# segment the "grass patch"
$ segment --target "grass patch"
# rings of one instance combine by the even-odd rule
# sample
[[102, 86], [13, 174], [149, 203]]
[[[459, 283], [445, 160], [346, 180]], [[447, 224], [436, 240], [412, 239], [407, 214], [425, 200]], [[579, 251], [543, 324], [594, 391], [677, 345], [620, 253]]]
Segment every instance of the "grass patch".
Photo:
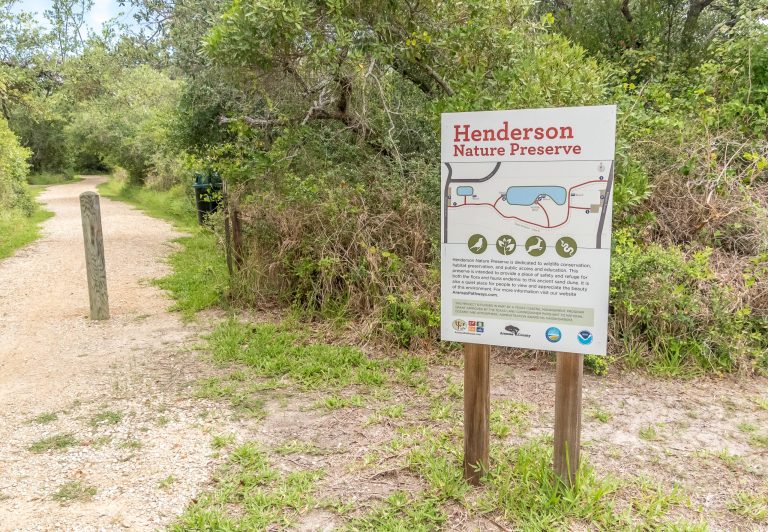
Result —
[[172, 222], [178, 228], [189, 231], [197, 230], [197, 223], [195, 206], [191, 185], [187, 188], [182, 185], [177, 185], [168, 190], [157, 190], [129, 184], [127, 180], [113, 176], [106, 182], [98, 185], [98, 191], [104, 196], [126, 202], [136, 207], [151, 216]]
[[64, 484], [52, 495], [53, 499], [62, 503], [66, 502], [85, 501], [90, 500], [97, 492], [96, 488], [79, 481], [72, 481]]
[[385, 379], [381, 363], [370, 359], [361, 351], [353, 347], [310, 343], [298, 333], [283, 326], [271, 324], [246, 324], [234, 319], [230, 319], [221, 323], [208, 338], [208, 346], [217, 362], [240, 362], [252, 368], [257, 375], [272, 378], [288, 376], [306, 389], [337, 388], [352, 384], [375, 386], [382, 385]]
[[128, 439], [119, 444], [119, 448], [123, 449], [136, 450], [143, 448], [143, 444], [140, 440], [134, 439]]
[[760, 448], [768, 448], [768, 435], [755, 434], [751, 434], [748, 440], [749, 445]]
[[597, 408], [590, 413], [590, 416], [594, 419], [602, 423], [608, 423], [612, 417], [610, 413], [601, 409]]
[[195, 394], [197, 398], [216, 399], [227, 399], [235, 410], [261, 420], [266, 416], [265, 402], [260, 393], [260, 387], [241, 381], [229, 381], [215, 377], [200, 380]]
[[768, 520], [768, 495], [762, 494], [763, 495], [744, 492], [739, 492], [728, 504], [728, 509], [735, 513], [759, 522]]
[[365, 404], [362, 396], [358, 395], [353, 395], [348, 397], [337, 395], [333, 395], [319, 401], [314, 405], [318, 408], [321, 408], [329, 410], [336, 410], [351, 407], [361, 407]]
[[653, 425], [647, 425], [640, 428], [638, 432], [638, 436], [642, 439], [646, 441], [656, 441], [660, 439], [660, 436], [655, 426]]
[[413, 497], [401, 491], [396, 491], [386, 498], [382, 505], [368, 513], [351, 521], [348, 526], [348, 530], [422, 531], [440, 530], [447, 519], [447, 515], [437, 499], [426, 496]]
[[755, 397], [753, 400], [758, 407], [764, 410], [768, 410], [768, 397], [765, 398], [761, 397]]
[[89, 423], [92, 427], [115, 425], [121, 422], [124, 416], [123, 412], [109, 410], [105, 410], [94, 415], [91, 419]]
[[28, 450], [34, 453], [41, 453], [52, 450], [59, 450], [76, 445], [79, 443], [72, 433], [65, 433], [43, 438], [31, 444], [28, 448]]
[[77, 182], [82, 181], [82, 177], [70, 174], [60, 173], [43, 172], [43, 173], [32, 174], [27, 177], [27, 181], [30, 185], [37, 186], [46, 186], [50, 185], [74, 183]]
[[[40, 234], [41, 223], [53, 216], [53, 213], [43, 208], [39, 203], [35, 202], [35, 207], [31, 215], [27, 216], [23, 213], [17, 210], [0, 211], [0, 235], [4, 236], [0, 240], [0, 259], [11, 256], [15, 251], [39, 238]], [[42, 189], [32, 189], [30, 191], [34, 199], [40, 193]]]
[[236, 439], [235, 434], [230, 434], [226, 435], [213, 435], [211, 446], [215, 449], [221, 449], [229, 446], [235, 443]]
[[99, 191], [102, 195], [134, 205], [151, 216], [169, 221], [178, 228], [192, 234], [175, 240], [181, 245], [181, 249], [170, 256], [169, 261], [174, 273], [155, 281], [158, 286], [168, 291], [176, 301], [172, 309], [180, 311], [185, 319], [191, 319], [198, 311], [213, 307], [221, 303], [228, 287], [228, 274], [224, 254], [218, 247], [216, 237], [209, 229], [198, 226], [191, 188], [178, 185], [168, 190], [157, 190], [131, 185], [125, 181], [114, 177], [107, 182], [99, 185]]
[[57, 413], [53, 412], [43, 412], [30, 420], [30, 422], [38, 424], [48, 424], [57, 421], [58, 417]]
[[266, 454], [253, 444], [248, 442], [233, 451], [218, 478], [214, 489], [198, 498], [169, 530], [177, 532], [196, 530], [259, 530], [288, 528], [300, 514], [318, 504], [312, 493], [317, 481], [323, 477], [323, 471], [301, 471], [285, 474], [271, 468]]
[[490, 418], [490, 432], [499, 438], [506, 438], [513, 430], [518, 436], [522, 436], [527, 430], [529, 426], [528, 414], [533, 410], [530, 404], [508, 400], [493, 401]]
[[172, 475], [170, 475], [164, 478], [159, 481], [158, 482], [158, 488], [161, 489], [166, 490], [170, 488], [176, 481], [177, 479]]
[[156, 285], [169, 292], [176, 301], [171, 310], [180, 311], [185, 319], [190, 319], [199, 311], [216, 306], [223, 302], [228, 288], [228, 275], [225, 258], [218, 248], [215, 235], [201, 228], [192, 237], [181, 237], [175, 241], [181, 244], [182, 249], [172, 254], [168, 260], [174, 272], [155, 281]]

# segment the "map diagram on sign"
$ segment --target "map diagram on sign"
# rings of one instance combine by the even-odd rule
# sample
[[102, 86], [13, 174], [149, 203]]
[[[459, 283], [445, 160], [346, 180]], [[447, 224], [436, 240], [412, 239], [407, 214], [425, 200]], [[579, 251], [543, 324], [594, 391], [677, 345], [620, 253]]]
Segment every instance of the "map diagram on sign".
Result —
[[456, 162], [443, 164], [443, 243], [465, 243], [473, 253], [480, 253], [493, 244], [501, 255], [510, 255], [519, 247], [524, 247], [526, 252], [534, 257], [544, 253], [547, 245], [557, 246], [556, 250], [563, 258], [572, 255], [576, 249], [601, 249], [610, 246], [611, 203], [610, 199], [613, 183], [613, 161], [572, 161], [545, 165], [533, 162]]

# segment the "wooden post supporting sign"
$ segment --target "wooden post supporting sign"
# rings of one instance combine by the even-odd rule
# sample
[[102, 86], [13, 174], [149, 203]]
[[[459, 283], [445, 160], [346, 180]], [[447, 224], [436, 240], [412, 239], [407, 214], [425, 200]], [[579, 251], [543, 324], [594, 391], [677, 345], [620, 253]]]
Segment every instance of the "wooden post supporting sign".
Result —
[[488, 470], [489, 462], [490, 375], [489, 371], [490, 355], [490, 346], [486, 345], [465, 343], [464, 349], [464, 477], [468, 482], [477, 485], [483, 473]]
[[109, 308], [103, 239], [100, 210], [99, 195], [90, 191], [80, 194], [80, 201], [83, 233], [85, 250], [85, 256], [90, 307], [90, 319], [95, 320], [105, 320], [110, 318]]
[[554, 444], [554, 458], [553, 463], [555, 472], [566, 486], [572, 486], [575, 482], [579, 465], [582, 398], [583, 354], [557, 352], [556, 368], [555, 413]]

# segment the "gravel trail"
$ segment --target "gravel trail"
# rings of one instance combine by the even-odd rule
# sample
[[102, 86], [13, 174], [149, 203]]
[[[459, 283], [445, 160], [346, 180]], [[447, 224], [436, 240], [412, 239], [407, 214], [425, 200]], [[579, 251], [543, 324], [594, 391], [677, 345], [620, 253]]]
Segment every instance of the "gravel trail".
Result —
[[[210, 445], [212, 432], [226, 430], [229, 416], [219, 406], [191, 398], [187, 386], [202, 370], [193, 349], [198, 330], [167, 311], [171, 301], [147, 281], [169, 272], [164, 260], [176, 245], [171, 241], [180, 235], [166, 222], [154, 219], [123, 203], [101, 198], [101, 203], [111, 315], [109, 322], [91, 322], [88, 318], [88, 299], [78, 195], [105, 180], [91, 175], [80, 182], [49, 187], [39, 198], [56, 215], [44, 223], [43, 238], [0, 263], [0, 516], [0, 530], [154, 530], [173, 521], [209, 477], [217, 461]], [[46, 443], [57, 448], [44, 450]]]

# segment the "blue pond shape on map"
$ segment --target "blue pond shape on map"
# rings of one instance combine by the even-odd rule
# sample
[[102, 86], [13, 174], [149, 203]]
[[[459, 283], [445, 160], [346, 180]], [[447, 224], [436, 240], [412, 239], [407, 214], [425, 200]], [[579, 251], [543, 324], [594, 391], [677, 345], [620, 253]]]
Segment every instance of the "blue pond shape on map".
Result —
[[553, 200], [557, 205], [563, 205], [566, 200], [567, 193], [565, 188], [557, 186], [513, 186], [508, 188], [505, 197], [505, 201], [512, 205], [524, 205], [526, 206], [534, 204], [540, 197], [547, 196]]
[[474, 193], [473, 187], [469, 186], [459, 186], [457, 189], [457, 195], [460, 196], [472, 196]]

